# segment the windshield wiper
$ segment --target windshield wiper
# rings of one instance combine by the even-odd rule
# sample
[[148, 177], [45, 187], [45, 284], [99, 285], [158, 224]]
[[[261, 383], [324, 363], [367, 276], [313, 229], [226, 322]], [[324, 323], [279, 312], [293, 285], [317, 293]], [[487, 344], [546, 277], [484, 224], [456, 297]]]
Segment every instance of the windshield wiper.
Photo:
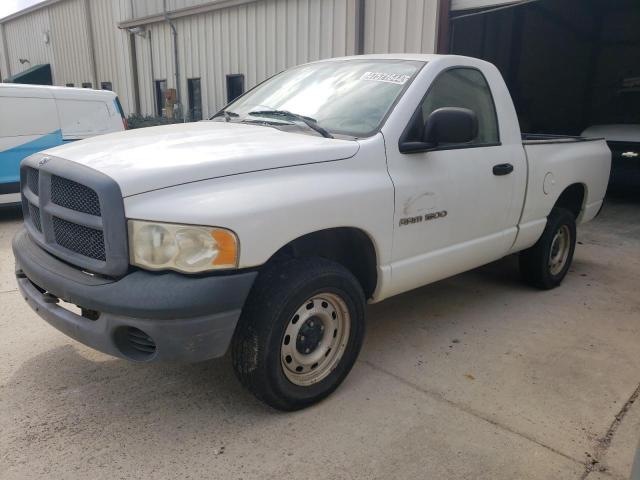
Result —
[[216, 118], [222, 116], [224, 116], [225, 121], [228, 122], [232, 119], [230, 118], [236, 118], [240, 115], [232, 111], [224, 110], [211, 117], [211, 119]]
[[260, 111], [255, 111], [249, 112], [249, 115], [256, 116], [269, 116], [286, 118], [292, 120], [297, 120], [303, 123], [313, 130], [320, 134], [326, 138], [335, 138], [328, 131], [319, 125], [315, 119], [284, 110], [264, 110]]

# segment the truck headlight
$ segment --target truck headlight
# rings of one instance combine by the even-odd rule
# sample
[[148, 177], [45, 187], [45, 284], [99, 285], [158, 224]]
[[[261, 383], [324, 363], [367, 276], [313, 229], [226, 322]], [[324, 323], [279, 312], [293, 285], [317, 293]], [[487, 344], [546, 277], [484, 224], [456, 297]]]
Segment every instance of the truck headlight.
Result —
[[135, 220], [128, 220], [130, 257], [133, 265], [152, 270], [174, 270], [186, 273], [197, 273], [220, 269], [229, 269], [237, 267], [239, 246], [237, 236], [229, 230], [221, 228], [161, 223]]

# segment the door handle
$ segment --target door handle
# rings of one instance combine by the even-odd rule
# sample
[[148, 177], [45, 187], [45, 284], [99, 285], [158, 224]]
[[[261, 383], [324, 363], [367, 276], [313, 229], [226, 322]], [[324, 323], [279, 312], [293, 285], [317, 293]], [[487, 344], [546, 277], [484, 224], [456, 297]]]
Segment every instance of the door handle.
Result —
[[497, 176], [502, 176], [507, 175], [513, 172], [514, 168], [512, 164], [506, 163], [507, 164], [503, 164], [495, 165], [493, 168], [493, 174]]

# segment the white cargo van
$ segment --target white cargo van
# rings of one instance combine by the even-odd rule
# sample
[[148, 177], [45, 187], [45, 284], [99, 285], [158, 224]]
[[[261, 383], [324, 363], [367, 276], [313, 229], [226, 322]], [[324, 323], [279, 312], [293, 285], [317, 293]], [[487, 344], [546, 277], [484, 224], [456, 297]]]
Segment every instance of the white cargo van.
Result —
[[11, 84], [0, 84], [0, 205], [20, 202], [19, 164], [21, 160], [36, 152], [56, 146], [106, 133], [122, 131], [126, 128], [126, 119], [116, 94], [112, 92], [87, 89]]

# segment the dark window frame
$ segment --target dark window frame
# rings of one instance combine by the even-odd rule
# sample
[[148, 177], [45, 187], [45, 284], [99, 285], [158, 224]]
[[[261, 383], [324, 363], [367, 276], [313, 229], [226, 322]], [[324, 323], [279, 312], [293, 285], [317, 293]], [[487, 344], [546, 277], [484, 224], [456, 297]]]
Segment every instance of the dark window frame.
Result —
[[[192, 121], [199, 121], [203, 119], [202, 89], [202, 82], [200, 77], [196, 77], [187, 79], [188, 103], [188, 109], [189, 119]], [[198, 93], [198, 105], [196, 109], [196, 107], [194, 95], [195, 91], [195, 81], [198, 85], [197, 89]], [[194, 115], [194, 111], [199, 110], [199, 115]]]
[[[113, 91], [113, 85], [111, 81], [102, 81], [104, 82], [100, 82], [100, 89], [103, 90], [109, 91]], [[108, 88], [105, 88], [105, 86], [108, 86]]]
[[[226, 83], [227, 103], [229, 104], [239, 98], [246, 93], [245, 75], [240, 73], [238, 74], [226, 74]], [[240, 81], [240, 91], [237, 95], [233, 96], [231, 87], [233, 87], [232, 83], [236, 81]]]
[[[165, 94], [168, 88], [167, 81], [166, 79], [160, 79], [158, 80], [154, 80], [154, 92], [156, 104], [156, 110], [155, 114], [159, 117], [161, 117], [165, 106]], [[161, 84], [164, 83], [164, 89], [162, 89]]]
[[82, 88], [93, 89], [93, 86], [92, 82], [82, 82]]

